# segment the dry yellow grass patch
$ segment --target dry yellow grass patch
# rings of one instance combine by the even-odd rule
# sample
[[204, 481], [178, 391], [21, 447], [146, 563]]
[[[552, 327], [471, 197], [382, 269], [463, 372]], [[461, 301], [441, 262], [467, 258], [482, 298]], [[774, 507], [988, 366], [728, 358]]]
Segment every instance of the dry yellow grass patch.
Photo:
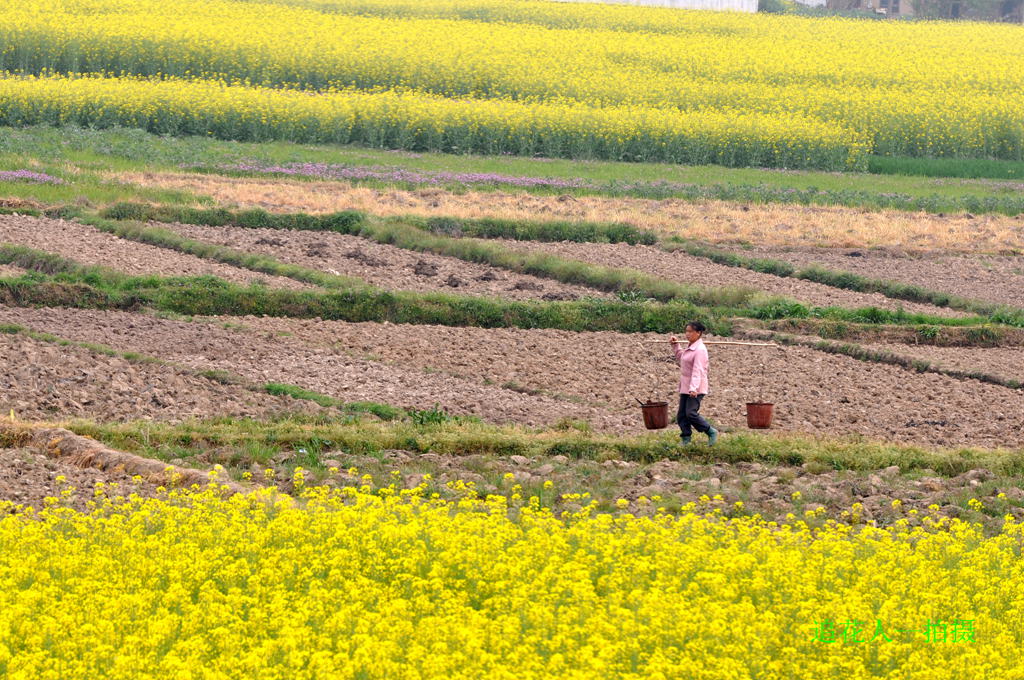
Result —
[[713, 201], [691, 202], [679, 199], [614, 198], [591, 196], [540, 196], [523, 193], [489, 192], [452, 193], [440, 188], [409, 190], [358, 187], [345, 182], [308, 182], [285, 179], [238, 178], [193, 174], [157, 173], [120, 173], [112, 177], [133, 184], [183, 190], [210, 196], [222, 204], [264, 208], [271, 211], [321, 213], [352, 209], [383, 216], [407, 215], [475, 218], [488, 217], [533, 220], [570, 220], [627, 223], [668, 235], [681, 235], [712, 242], [751, 242], [764, 245], [791, 246], [821, 245], [847, 247], [891, 246], [914, 250], [983, 251], [987, 252], [1024, 248], [1024, 221], [1005, 216], [987, 215], [972, 218], [962, 215], [941, 217], [935, 214], [779, 204], [757, 205]]

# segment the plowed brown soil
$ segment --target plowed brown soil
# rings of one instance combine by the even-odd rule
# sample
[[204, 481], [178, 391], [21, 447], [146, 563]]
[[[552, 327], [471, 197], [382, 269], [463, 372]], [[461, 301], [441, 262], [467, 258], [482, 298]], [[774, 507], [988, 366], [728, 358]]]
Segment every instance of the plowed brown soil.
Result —
[[759, 257], [786, 261], [801, 268], [816, 264], [832, 270], [852, 272], [869, 278], [888, 280], [911, 284], [965, 298], [1024, 308], [1024, 256], [970, 255], [957, 255], [939, 252], [927, 253], [909, 253], [898, 249], [884, 248], [843, 249], [837, 248], [774, 248], [768, 247], [738, 248], [727, 248], [749, 257]]
[[241, 250], [269, 255], [281, 261], [329, 272], [361, 278], [376, 286], [392, 290], [410, 290], [424, 292], [444, 291], [467, 295], [486, 295], [518, 300], [533, 299], [577, 299], [581, 297], [608, 297], [608, 293], [581, 286], [563, 284], [553, 280], [518, 274], [454, 258], [425, 253], [419, 253], [353, 236], [332, 233], [183, 225], [179, 224], [162, 225], [188, 238], [222, 245]]
[[888, 352], [917, 359], [922, 359], [944, 368], [968, 372], [979, 372], [1005, 379], [1024, 382], [1024, 347], [976, 348], [938, 347], [926, 345], [901, 345], [886, 343], [873, 343], [862, 345], [868, 349]]
[[937, 306], [894, 300], [877, 293], [869, 294], [850, 291], [798, 279], [765, 274], [746, 269], [716, 264], [706, 259], [679, 252], [670, 253], [651, 246], [620, 244], [548, 243], [500, 240], [502, 244], [510, 249], [532, 253], [543, 252], [604, 266], [633, 268], [658, 277], [679, 282], [707, 286], [749, 286], [771, 294], [787, 296], [812, 305], [854, 308], [871, 306], [894, 310], [901, 307], [906, 311], [941, 316], [964, 316], [961, 312]]
[[[18, 418], [25, 420], [61, 420], [78, 417], [109, 421], [124, 421], [142, 418], [175, 421], [191, 417], [213, 417], [217, 415], [259, 417], [287, 411], [307, 411], [316, 409], [309, 402], [257, 393], [240, 386], [221, 384], [166, 365], [133, 362], [101, 354], [82, 348], [39, 341], [20, 335], [2, 334], [0, 338], [0, 413], [6, 416], [12, 410]], [[9, 315], [0, 313], [0, 320], [9, 320]]]
[[259, 281], [275, 287], [295, 289], [311, 289], [310, 285], [287, 278], [267, 275], [158, 247], [125, 240], [73, 221], [10, 215], [0, 215], [0, 242], [24, 246], [59, 255], [85, 265], [100, 265], [133, 275], [154, 274], [177, 276], [212, 275], [244, 285]]
[[112, 469], [83, 468], [60, 461], [29, 449], [0, 449], [0, 501], [10, 501], [18, 505], [32, 506], [38, 510], [43, 508], [47, 497], [61, 498], [61, 492], [70, 489], [75, 491], [66, 499], [62, 499], [61, 503], [81, 511], [88, 511], [88, 502], [94, 500], [93, 491], [98, 483], [103, 483], [108, 497], [127, 496], [134, 493], [144, 497], [156, 496], [157, 483], [144, 481], [133, 481], [131, 475]]
[[[436, 402], [453, 413], [477, 415], [491, 422], [549, 425], [563, 418], [590, 420], [598, 429], [617, 431], [629, 429], [633, 419], [624, 413], [545, 395], [530, 395], [484, 383], [480, 374], [440, 371], [440, 364], [433, 367], [390, 365], [366, 359], [345, 349], [311, 344], [296, 336], [282, 335], [270, 329], [257, 332], [239, 329], [238, 324], [254, 320], [247, 318], [213, 319], [211, 323], [188, 323], [132, 314], [54, 309], [21, 309], [0, 307], [0, 321], [12, 322], [79, 341], [101, 343], [123, 351], [134, 350], [200, 370], [225, 369], [258, 383], [279, 382], [294, 384], [348, 401], [374, 401], [412, 409], [430, 409]], [[93, 399], [104, 399], [101, 390], [93, 390]], [[419, 327], [403, 327], [410, 336]]]
[[[258, 318], [213, 318], [204, 323], [175, 322], [117, 312], [0, 308], [0, 317], [29, 327], [172, 359], [197, 368], [225, 368], [254, 380], [286, 381], [352, 401], [365, 399], [424, 409], [436, 401], [453, 412], [477, 414], [490, 421], [545, 425], [566, 417], [587, 419], [603, 431], [642, 431], [639, 409], [632, 398], [661, 397], [675, 404], [678, 369], [671, 360], [664, 337], [650, 334], [579, 333], [545, 330], [459, 328]], [[701, 412], [728, 428], [745, 428], [744, 403], [764, 400], [776, 403], [773, 428], [832, 436], [857, 434], [875, 438], [941, 446], [1024, 446], [1024, 391], [866, 362], [800, 347], [782, 349], [711, 346], [711, 392]]]

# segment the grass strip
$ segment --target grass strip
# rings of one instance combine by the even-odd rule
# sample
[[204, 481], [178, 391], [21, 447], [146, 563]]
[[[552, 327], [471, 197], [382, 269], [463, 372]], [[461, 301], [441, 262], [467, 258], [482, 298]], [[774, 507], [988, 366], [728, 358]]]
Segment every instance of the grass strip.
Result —
[[848, 438], [818, 438], [801, 435], [776, 435], [737, 431], [723, 436], [715, 447], [680, 447], [674, 431], [633, 437], [596, 434], [572, 428], [535, 429], [455, 421], [421, 424], [410, 421], [338, 421], [308, 416], [292, 416], [274, 421], [226, 418], [170, 424], [147, 421], [103, 424], [78, 421], [63, 425], [77, 434], [91, 436], [114, 448], [156, 458], [180, 457], [183, 451], [198, 453], [210, 448], [232, 447], [242, 452], [264, 448], [324, 450], [324, 441], [332, 449], [359, 455], [372, 455], [391, 449], [422, 453], [464, 455], [548, 457], [562, 455], [572, 459], [650, 461], [669, 459], [732, 463], [745, 462], [797, 465], [813, 462], [824, 468], [840, 470], [877, 470], [896, 464], [904, 471], [929, 469], [950, 477], [981, 467], [1002, 475], [1024, 474], [1024, 451], [973, 449], [937, 449]]
[[[734, 306], [746, 304], [757, 292], [750, 288], [706, 288], [684, 285], [652, 277], [635, 270], [595, 266], [546, 254], [524, 254], [511, 251], [496, 244], [463, 240], [432, 233], [400, 219], [364, 218], [360, 220], [325, 220], [326, 226], [317, 228], [361, 237], [380, 243], [418, 252], [426, 252], [491, 266], [519, 273], [554, 279], [564, 283], [582, 285], [608, 292], [633, 292], [662, 302], [676, 300], [688, 302], [700, 306]], [[307, 216], [299, 214], [277, 215], [258, 210], [243, 211], [236, 213], [222, 209], [208, 210], [121, 203], [104, 210], [102, 216], [113, 219], [130, 218], [213, 226], [263, 227], [281, 229], [294, 222], [305, 223]]]
[[345, 211], [321, 215], [313, 215], [302, 213], [272, 213], [259, 209], [232, 211], [222, 208], [197, 208], [173, 205], [158, 205], [128, 202], [118, 202], [100, 211], [100, 217], [121, 221], [133, 221], [178, 222], [186, 224], [209, 226], [236, 226], [250, 228], [264, 228], [290, 230], [329, 231], [348, 234], [365, 222], [366, 216], [358, 211]]
[[410, 216], [403, 219], [433, 233], [450, 236], [455, 238], [468, 237], [489, 239], [500, 238], [522, 241], [554, 242], [567, 241], [582, 243], [626, 243], [632, 245], [655, 245], [659, 238], [654, 232], [640, 229], [627, 224], [591, 222], [549, 221], [533, 221], [490, 218], [468, 218], [436, 217], [424, 218]]
[[[619, 301], [588, 299], [571, 302], [512, 301], [434, 293], [389, 292], [372, 289], [332, 292], [275, 290], [256, 283], [246, 288], [211, 276], [189, 277], [131, 276], [99, 267], [83, 267], [67, 259], [21, 247], [0, 244], [0, 264], [15, 264], [27, 269], [36, 266], [56, 274], [49, 275], [36, 271], [18, 277], [0, 278], [0, 303], [21, 306], [62, 306], [75, 308], [133, 310], [146, 307], [163, 314], [225, 316], [262, 315], [291, 318], [315, 318], [356, 322], [381, 322], [491, 328], [545, 328], [575, 331], [595, 331], [676, 333], [693, 319], [703, 320], [713, 335], [732, 336], [735, 318], [750, 315], [750, 310], [698, 307], [684, 303], [625, 303]], [[814, 311], [829, 316], [785, 318], [795, 308], [778, 304], [761, 308], [767, 329], [815, 335], [825, 338], [882, 338], [895, 342], [918, 342], [943, 346], [991, 346], [1024, 344], [1024, 332], [994, 326], [884, 325], [885, 318], [900, 318], [900, 313], [873, 309], [854, 311], [830, 308]], [[798, 305], [795, 311], [805, 315], [810, 312]]]
[[268, 256], [239, 251], [226, 247], [185, 238], [168, 229], [114, 221], [97, 217], [82, 217], [80, 221], [117, 237], [168, 249], [183, 253], [266, 274], [284, 277], [330, 289], [354, 289], [368, 286], [362, 279], [332, 274], [280, 261]]
[[409, 411], [389, 405], [373, 402], [348, 402], [291, 384], [271, 382], [262, 386], [262, 390], [269, 394], [277, 396], [286, 395], [296, 399], [309, 400], [325, 407], [334, 407], [345, 413], [357, 414], [366, 413], [374, 415], [385, 421], [397, 420], [409, 415]]
[[704, 258], [716, 263], [783, 277], [788, 277], [811, 281], [832, 287], [866, 293], [879, 293], [889, 298], [944, 307], [988, 317], [991, 322], [1024, 328], [1024, 309], [1015, 308], [968, 299], [910, 284], [865, 277], [853, 273], [832, 270], [816, 265], [800, 269], [784, 261], [770, 259], [749, 257], [711, 247], [707, 245], [673, 237], [660, 246], [668, 252], [682, 251], [694, 256]]
[[[662, 302], [684, 302], [698, 307], [728, 309], [736, 316], [759, 319], [803, 318], [816, 317], [859, 323], [894, 324], [968, 325], [984, 323], [986, 318], [950, 318], [888, 310], [872, 307], [853, 309], [810, 307], [780, 296], [768, 296], [749, 287], [730, 287], [708, 288], [681, 284], [645, 274], [634, 269], [603, 267], [544, 253], [532, 254], [515, 252], [494, 244], [433, 234], [402, 219], [367, 219], [334, 223], [331, 230], [418, 252], [428, 252], [492, 266], [519, 273], [554, 279], [566, 284], [576, 284], [619, 294], [624, 301], [640, 301], [646, 298]], [[139, 204], [120, 204], [106, 211], [104, 215], [129, 214], [154, 219], [178, 221], [194, 218], [201, 225], [209, 212], [216, 212], [218, 220], [230, 216], [232, 225], [241, 226], [236, 213], [219, 209], [215, 211], [185, 209], [163, 206], [147, 212], [147, 206]], [[278, 216], [266, 213], [266, 223], [271, 225]]]
[[955, 327], [942, 327], [931, 325], [876, 325], [852, 323], [838, 319], [817, 319], [778, 319], [765, 322], [764, 327], [770, 330], [801, 335], [816, 335], [822, 338], [866, 342], [886, 342], [904, 344], [920, 344], [944, 347], [991, 347], [1024, 345], [1024, 330], [1002, 326], [982, 325]]
[[[73, 341], [48, 333], [40, 332], [17, 324], [3, 323], [0, 327], [0, 333], [12, 335], [23, 335], [38, 341], [56, 344], [60, 346], [73, 346], [83, 348], [98, 354], [113, 357], [121, 358], [134, 363], [147, 363], [178, 366], [164, 360], [139, 353], [130, 351], [121, 351], [105, 345], [97, 343]], [[195, 373], [188, 369], [184, 369], [191, 373]]]
[[418, 223], [430, 231], [455, 237], [502, 238], [514, 240], [547, 242], [560, 241], [657, 245], [667, 252], [681, 251], [720, 264], [777, 276], [807, 280], [832, 287], [864, 293], [879, 293], [891, 299], [920, 303], [959, 310], [987, 317], [992, 322], [1024, 328], [1024, 310], [959, 297], [915, 285], [865, 277], [853, 273], [831, 270], [816, 265], [799, 269], [787, 262], [773, 259], [749, 257], [678, 237], [672, 237], [661, 243], [653, 232], [638, 230], [628, 225], [605, 223], [542, 222], [488, 219], [439, 218], [405, 218], [412, 223]]
[[598, 331], [678, 333], [691, 319], [703, 319], [714, 334], [731, 335], [731, 323], [725, 319], [735, 315], [735, 310], [701, 308], [685, 302], [630, 304], [613, 300], [587, 299], [570, 302], [517, 301], [436, 293], [389, 292], [371, 288], [341, 291], [295, 291], [269, 288], [256, 283], [246, 288], [211, 276], [189, 277], [131, 276], [97, 267], [82, 267], [70, 261], [16, 246], [0, 245], [0, 263], [17, 265], [29, 269], [38, 260], [57, 272], [50, 277], [42, 274], [0, 279], [0, 303], [24, 306], [38, 305], [131, 310], [143, 307], [186, 315], [259, 315], [361, 322], [365, 321], [493, 328], [548, 328], [575, 331]]
[[993, 323], [1024, 327], [1024, 310], [960, 297], [910, 284], [865, 277], [853, 273], [831, 270], [816, 265], [799, 269], [785, 261], [763, 258], [748, 257], [677, 237], [660, 242], [654, 232], [639, 230], [629, 225], [606, 223], [545, 222], [495, 219], [425, 218], [404, 218], [433, 232], [454, 237], [493, 238], [540, 242], [567, 241], [586, 243], [617, 243], [657, 245], [667, 252], [683, 251], [719, 264], [752, 270], [761, 273], [810, 281], [837, 288], [870, 294], [879, 293], [891, 299], [928, 304], [967, 312], [986, 317]]
[[862, 361], [894, 365], [921, 373], [935, 373], [958, 379], [971, 379], [1012, 389], [1024, 389], [1024, 382], [979, 371], [970, 371], [946, 368], [923, 359], [918, 359], [887, 351], [870, 349], [854, 343], [841, 343], [825, 340], [805, 340], [786, 334], [768, 332], [764, 335], [758, 333], [758, 337], [765, 337], [785, 345], [807, 347], [825, 353], [848, 356]]

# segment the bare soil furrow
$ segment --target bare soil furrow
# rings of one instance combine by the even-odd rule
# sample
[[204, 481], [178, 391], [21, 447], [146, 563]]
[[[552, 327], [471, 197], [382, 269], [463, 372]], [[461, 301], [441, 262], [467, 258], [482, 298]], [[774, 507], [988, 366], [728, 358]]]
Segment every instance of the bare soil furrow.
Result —
[[160, 224], [188, 238], [222, 245], [241, 250], [268, 255], [285, 262], [332, 273], [361, 278], [374, 285], [385, 289], [430, 292], [444, 291], [464, 295], [491, 296], [517, 300], [539, 299], [548, 300], [571, 300], [583, 297], [608, 297], [607, 293], [594, 289], [511, 272], [450, 257], [411, 251], [394, 246], [381, 244], [360, 237], [327, 232], [286, 231], [280, 230]]
[[670, 253], [651, 246], [620, 244], [546, 243], [500, 240], [506, 247], [523, 252], [544, 252], [603, 266], [633, 268], [651, 275], [683, 283], [707, 286], [749, 286], [773, 295], [784, 295], [812, 305], [854, 308], [871, 306], [894, 310], [902, 307], [906, 311], [949, 317], [964, 316], [962, 312], [937, 306], [893, 300], [880, 294], [865, 294], [792, 278], [777, 276], [719, 264], [681, 252]]
[[762, 247], [724, 248], [745, 256], [782, 260], [800, 268], [816, 265], [832, 270], [851, 272], [868, 278], [889, 280], [914, 285], [960, 297], [1024, 308], [1024, 256], [974, 255], [961, 255], [946, 253], [916, 253], [890, 248], [855, 249], [827, 248], [774, 248]]
[[[651, 334], [579, 333], [551, 330], [457, 328], [247, 317], [211, 318], [191, 323], [173, 322], [128, 313], [69, 310], [0, 308], [0, 318], [35, 328], [173, 359], [198, 367], [228, 369], [250, 378], [291, 382], [349, 400], [365, 399], [423, 409], [436, 401], [453, 412], [472, 413], [497, 422], [550, 423], [563, 418], [584, 418], [603, 431], [642, 431], [639, 409], [633, 397], [669, 399], [675, 412], [678, 369], [670, 357], [665, 337]], [[711, 391], [701, 411], [715, 422], [729, 428], [745, 428], [745, 402], [768, 401], [776, 403], [774, 429], [830, 436], [852, 435], [938, 446], [1024, 447], [1024, 391], [856, 360], [797, 346], [785, 349], [711, 346]]]
[[[257, 320], [249, 317], [213, 319], [210, 323], [189, 323], [126, 313], [55, 309], [21, 309], [0, 307], [0, 321], [5, 321], [79, 341], [101, 343], [123, 351], [137, 351], [201, 370], [224, 369], [258, 383], [279, 382], [294, 384], [348, 401], [374, 401], [411, 409], [429, 409], [436, 403], [453, 413], [478, 416], [495, 423], [517, 423], [533, 426], [550, 425], [563, 418], [587, 420], [603, 432], [628, 430], [632, 421], [625, 409], [616, 412], [547, 395], [531, 395], [483, 383], [478, 376], [403, 365], [392, 365], [357, 357], [342, 349], [313, 345], [301, 339], [267, 330], [256, 332], [238, 326]], [[418, 327], [405, 327], [410, 336]]]
[[63, 490], [76, 489], [71, 497], [61, 502], [67, 506], [83, 512], [89, 512], [88, 503], [94, 500], [93, 490], [99, 482], [106, 487], [109, 497], [128, 496], [133, 493], [145, 497], [157, 496], [158, 483], [152, 481], [134, 480], [130, 474], [113, 469], [102, 470], [92, 467], [84, 468], [51, 458], [34, 450], [24, 449], [0, 449], [0, 501], [10, 501], [16, 504], [30, 506], [40, 510], [45, 506], [47, 498], [59, 498]]
[[920, 359], [941, 367], [958, 371], [983, 373], [1005, 379], [1024, 382], [1024, 347], [978, 348], [938, 347], [927, 345], [903, 345], [887, 343], [862, 344], [865, 349], [888, 352], [916, 359]]
[[[78, 417], [109, 421], [125, 421], [143, 418], [176, 421], [194, 417], [214, 417], [218, 415], [262, 417], [281, 412], [320, 410], [309, 402], [261, 394], [237, 385], [224, 385], [166, 365], [134, 362], [101, 354], [79, 347], [65, 346], [34, 340], [24, 335], [0, 335], [0, 361], [5, 369], [0, 374], [0, 412], [6, 415], [11, 411], [19, 418], [27, 420], [61, 420]], [[10, 321], [10, 315], [0, 313], [0, 321]], [[50, 331], [61, 331], [59, 327], [50, 327]], [[65, 320], [73, 322], [73, 314]]]
[[293, 289], [313, 289], [310, 285], [284, 277], [267, 275], [159, 247], [122, 239], [89, 226], [72, 221], [9, 215], [0, 215], [0, 242], [24, 246], [56, 254], [85, 265], [100, 265], [132, 275], [157, 274], [175, 276], [213, 275], [244, 286], [258, 281], [274, 287]]

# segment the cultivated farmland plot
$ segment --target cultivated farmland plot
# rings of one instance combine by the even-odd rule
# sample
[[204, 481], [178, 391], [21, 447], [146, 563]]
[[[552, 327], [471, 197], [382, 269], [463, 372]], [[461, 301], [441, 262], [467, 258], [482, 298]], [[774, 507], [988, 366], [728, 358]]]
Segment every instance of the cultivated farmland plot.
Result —
[[[1021, 664], [1021, 540], [1024, 530], [1024, 29], [1015, 25], [730, 14], [532, 0], [47, 0], [0, 7], [0, 392], [0, 677], [13, 678], [595, 678], [1010, 677]], [[710, 389], [699, 409], [720, 434], [682, 440], [674, 419], [681, 373], [667, 342], [696, 321], [707, 327]], [[669, 427], [647, 431], [637, 401], [668, 401]], [[749, 403], [772, 403], [771, 428], [753, 428]]]

